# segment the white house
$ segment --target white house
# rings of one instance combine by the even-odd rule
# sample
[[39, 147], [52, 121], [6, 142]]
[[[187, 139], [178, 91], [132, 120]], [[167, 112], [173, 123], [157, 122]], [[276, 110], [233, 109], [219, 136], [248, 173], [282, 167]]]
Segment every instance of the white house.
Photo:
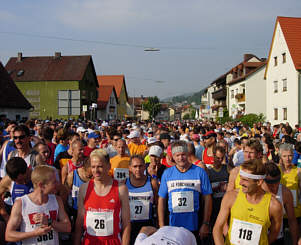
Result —
[[[232, 68], [227, 74], [226, 80], [227, 86], [227, 107], [229, 112], [229, 116], [235, 118], [239, 115], [243, 115], [249, 113], [254, 113], [258, 114], [264, 112], [265, 115], [265, 104], [266, 102], [264, 76], [262, 68], [261, 77], [256, 72], [265, 65], [265, 58], [259, 58], [252, 54], [244, 54], [244, 60], [239, 64]], [[253, 96], [259, 89], [261, 97], [255, 97]], [[257, 104], [264, 104], [261, 108], [259, 107], [256, 109]], [[254, 76], [255, 72], [258, 75]], [[255, 107], [255, 110], [252, 109]]]
[[115, 86], [105, 85], [100, 85], [98, 89], [98, 93], [97, 106], [98, 104], [97, 111], [97, 118], [103, 120], [116, 120], [117, 118], [117, 107], [118, 101], [116, 91], [114, 87]]
[[277, 17], [275, 26], [267, 64], [265, 72], [265, 76], [267, 87], [267, 120], [269, 121], [274, 125], [283, 122], [288, 122], [292, 125], [299, 124], [301, 123], [300, 117], [301, 117], [300, 97], [301, 91], [301, 77], [300, 73], [301, 69], [301, 18], [285, 17]]
[[0, 115], [5, 117], [11, 120], [25, 120], [29, 118], [30, 109], [33, 109], [33, 107], [23, 95], [14, 82], [6, 70], [3, 66], [1, 62], [0, 63]]

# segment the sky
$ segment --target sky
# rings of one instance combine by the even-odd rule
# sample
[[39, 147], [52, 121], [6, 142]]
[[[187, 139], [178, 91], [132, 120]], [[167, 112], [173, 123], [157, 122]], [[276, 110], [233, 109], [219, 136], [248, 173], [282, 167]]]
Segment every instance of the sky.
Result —
[[[97, 75], [125, 75], [127, 89], [129, 96], [157, 96], [162, 99], [168, 97], [193, 92], [197, 92], [204, 88], [217, 78], [242, 61], [244, 53], [251, 53], [260, 58], [267, 57], [271, 42], [277, 16], [301, 17], [301, 0], [251, 0], [154, 0], [150, 1], [142, 0], [55, 0], [49, 1], [27, 0], [1, 1], [0, 16], [0, 61], [5, 65], [10, 57], [16, 57], [18, 52], [22, 52], [24, 56], [52, 56], [56, 52], [60, 52], [64, 55], [92, 55], [95, 68]], [[159, 48], [160, 52], [144, 52], [147, 47]]]

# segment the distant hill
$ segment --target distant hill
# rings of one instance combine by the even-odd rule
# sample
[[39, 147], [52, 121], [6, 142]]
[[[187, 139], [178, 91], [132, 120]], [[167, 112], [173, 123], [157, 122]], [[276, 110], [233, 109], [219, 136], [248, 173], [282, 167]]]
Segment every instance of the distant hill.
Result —
[[166, 98], [161, 101], [168, 102], [169, 102], [173, 104], [177, 103], [181, 103], [182, 102], [187, 101], [187, 103], [191, 104], [193, 102], [197, 103], [195, 104], [200, 104], [200, 102], [202, 91], [198, 91], [200, 92], [192, 93], [188, 93], [177, 96]]

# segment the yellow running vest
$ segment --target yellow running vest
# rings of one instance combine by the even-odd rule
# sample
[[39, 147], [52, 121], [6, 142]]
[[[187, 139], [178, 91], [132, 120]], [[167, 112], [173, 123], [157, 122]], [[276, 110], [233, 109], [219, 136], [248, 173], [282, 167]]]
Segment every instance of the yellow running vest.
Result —
[[237, 176], [235, 180], [235, 189], [239, 189], [237, 188], [241, 189], [240, 180], [240, 173], [241, 167], [239, 167], [239, 170]]
[[225, 244], [250, 245], [268, 245], [268, 230], [271, 224], [269, 216], [269, 209], [271, 197], [271, 193], [265, 193], [261, 201], [257, 204], [252, 204], [247, 201], [246, 196], [240, 188], [235, 201], [231, 209], [230, 224], [229, 230], [226, 239]]
[[[299, 182], [298, 174], [298, 170], [297, 166], [294, 166], [290, 169], [292, 170], [288, 173], [284, 173], [281, 167], [280, 166], [281, 176], [281, 180], [280, 182], [289, 189], [291, 190], [293, 197], [293, 203], [296, 217], [301, 217], [301, 204], [299, 200], [298, 190]], [[286, 214], [284, 217], [287, 218]]]

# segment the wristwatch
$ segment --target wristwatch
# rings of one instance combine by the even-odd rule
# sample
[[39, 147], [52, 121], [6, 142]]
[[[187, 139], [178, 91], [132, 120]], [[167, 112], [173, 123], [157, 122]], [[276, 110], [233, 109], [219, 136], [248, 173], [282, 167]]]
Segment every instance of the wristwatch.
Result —
[[208, 222], [203, 222], [202, 224], [208, 225], [209, 227], [210, 223]]
[[48, 226], [51, 226], [52, 224], [52, 219], [50, 218], [48, 218]]

